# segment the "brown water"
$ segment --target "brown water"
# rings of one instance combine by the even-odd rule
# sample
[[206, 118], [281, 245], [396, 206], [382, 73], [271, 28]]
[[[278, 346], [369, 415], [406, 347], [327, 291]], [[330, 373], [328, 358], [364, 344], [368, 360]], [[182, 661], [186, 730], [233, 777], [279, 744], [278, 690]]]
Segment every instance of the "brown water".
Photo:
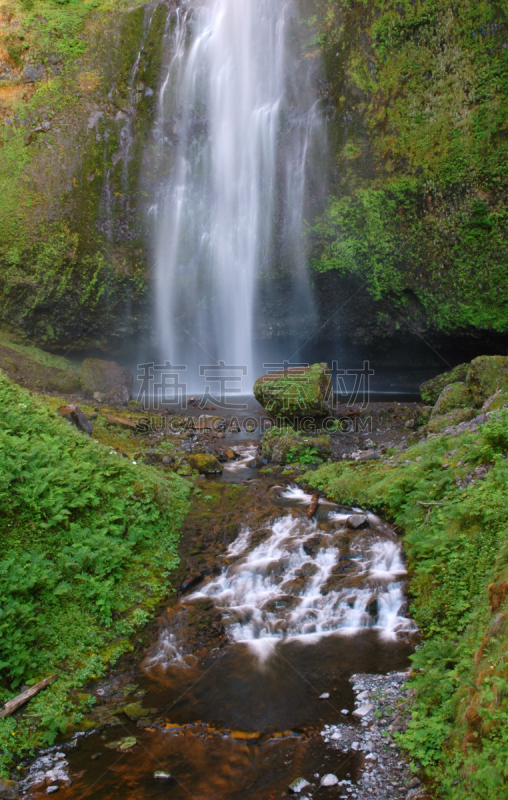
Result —
[[[106, 684], [107, 701], [117, 706], [140, 699], [150, 715], [137, 724], [116, 711], [118, 724], [78, 739], [76, 746], [64, 751], [73, 785], [59, 785], [58, 798], [76, 800], [86, 797], [101, 800], [146, 800], [150, 798], [217, 800], [240, 798], [265, 800], [286, 796], [289, 784], [296, 778], [333, 773], [340, 779], [356, 779], [364, 761], [361, 751], [342, 752], [325, 743], [320, 733], [324, 725], [342, 722], [359, 727], [361, 723], [352, 716], [355, 699], [349, 678], [356, 673], [382, 674], [407, 669], [412, 648], [410, 623], [404, 620], [399, 575], [401, 562], [394, 559], [393, 574], [379, 572], [379, 547], [390, 553], [398, 543], [389, 526], [372, 516], [369, 530], [348, 532], [336, 518], [339, 510], [321, 504], [316, 521], [309, 521], [304, 511], [288, 517], [288, 510], [305, 507], [305, 495], [295, 488], [281, 501], [281, 517], [254, 533], [251, 542], [244, 531], [244, 544], [230, 547], [222, 574], [193, 589], [197, 598], [212, 600], [223, 615], [230, 643], [221, 648], [205, 647], [199, 658], [191, 653], [174, 621], [179, 617], [161, 617], [159, 634], [141, 664]], [[324, 572], [323, 582], [329, 587], [328, 566], [336, 561], [349, 567], [344, 575], [334, 578], [333, 589], [315, 595], [316, 563]], [[392, 612], [373, 616], [364, 609], [375, 595], [380, 606], [392, 603]], [[286, 599], [285, 581], [293, 593], [289, 609], [268, 600], [280, 589]], [[137, 738], [125, 753], [107, 746], [128, 736]], [[299, 608], [306, 606], [317, 621], [318, 633], [308, 635], [308, 618]], [[312, 567], [309, 578], [293, 579], [302, 558]], [[46, 784], [28, 789], [33, 798], [46, 796]], [[312, 788], [312, 798], [330, 797], [330, 788]], [[337, 539], [349, 541], [349, 551], [332, 549]], [[126, 700], [121, 685], [134, 684], [133, 692]], [[301, 637], [286, 633], [301, 622]], [[156, 770], [170, 773], [170, 778], [155, 777]], [[334, 796], [342, 796], [342, 787], [334, 787]], [[319, 539], [316, 553], [308, 546]], [[185, 596], [185, 605], [193, 604], [193, 597]], [[268, 652], [258, 646], [267, 640]], [[164, 647], [170, 636], [174, 646]]]

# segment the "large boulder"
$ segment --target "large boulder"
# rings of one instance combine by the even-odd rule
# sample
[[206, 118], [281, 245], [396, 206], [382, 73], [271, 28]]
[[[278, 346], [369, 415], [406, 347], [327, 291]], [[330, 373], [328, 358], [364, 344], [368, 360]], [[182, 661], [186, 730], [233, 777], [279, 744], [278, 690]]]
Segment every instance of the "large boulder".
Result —
[[325, 434], [313, 437], [307, 437], [295, 431], [273, 428], [263, 436], [261, 452], [262, 456], [276, 464], [281, 465], [300, 462], [307, 463], [319, 462], [329, 457], [331, 452], [331, 437]]
[[434, 405], [445, 387], [456, 382], [465, 382], [470, 364], [465, 363], [457, 366], [448, 372], [440, 374], [428, 381], [427, 381], [420, 386], [420, 392], [423, 402], [427, 405]]
[[431, 418], [446, 414], [456, 409], [473, 408], [474, 402], [472, 393], [466, 383], [462, 382], [455, 382], [445, 387], [439, 396], [435, 405], [432, 411]]
[[485, 401], [499, 391], [508, 390], [508, 357], [502, 356], [482, 356], [475, 358], [471, 363], [467, 375], [467, 384], [472, 394], [476, 406], [481, 407]]
[[215, 456], [205, 453], [197, 453], [193, 454], [187, 455], [185, 460], [190, 464], [192, 468], [196, 470], [201, 474], [216, 474], [222, 472], [222, 466]]
[[0, 344], [0, 368], [15, 382], [33, 391], [44, 393], [50, 392], [65, 395], [80, 392], [81, 386], [79, 374], [71, 370], [60, 369], [48, 364], [41, 363], [30, 358], [21, 352]]
[[296, 367], [263, 376], [256, 381], [254, 387], [254, 394], [257, 400], [273, 418], [283, 418], [324, 417], [329, 411], [329, 406], [332, 402], [330, 377], [327, 363], [318, 363], [307, 367]]
[[126, 405], [131, 398], [132, 392], [133, 377], [129, 369], [113, 362], [90, 358], [84, 360], [81, 369], [81, 381], [85, 394], [90, 397], [98, 393], [102, 396], [103, 401], [115, 405]]
[[463, 422], [472, 420], [475, 416], [475, 411], [472, 409], [456, 409], [447, 413], [433, 417], [423, 430], [426, 434], [433, 433], [437, 433], [448, 427], [457, 425]]

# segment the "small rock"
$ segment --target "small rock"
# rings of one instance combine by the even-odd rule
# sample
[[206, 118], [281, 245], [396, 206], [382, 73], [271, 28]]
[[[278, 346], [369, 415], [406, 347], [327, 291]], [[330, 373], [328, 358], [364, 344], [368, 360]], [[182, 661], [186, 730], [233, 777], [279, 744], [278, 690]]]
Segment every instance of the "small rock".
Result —
[[364, 717], [371, 712], [373, 708], [373, 704], [367, 704], [365, 705], [360, 707], [354, 711], [353, 712], [353, 716], [357, 717], [358, 718], [362, 718]]
[[420, 786], [421, 782], [417, 777], [413, 777], [415, 778], [412, 778], [408, 785], [410, 789], [416, 788], [416, 787]]
[[73, 404], [61, 407], [58, 410], [58, 414], [68, 421], [75, 425], [76, 427], [89, 435], [93, 432], [93, 424], [84, 413], [79, 406]]
[[328, 699], [330, 696], [330, 694], [326, 692], [320, 695], [319, 699]]
[[320, 785], [321, 786], [333, 786], [338, 785], [339, 781], [336, 775], [330, 773], [325, 775], [321, 778]]
[[164, 780], [168, 780], [172, 777], [170, 773], [160, 770], [159, 770], [154, 773], [154, 778]]
[[369, 521], [366, 515], [357, 514], [353, 514], [348, 517], [346, 523], [347, 527], [355, 529], [365, 528], [369, 527]]
[[358, 456], [357, 461], [361, 462], [381, 458], [381, 454], [374, 450], [368, 450], [364, 451]]
[[25, 68], [23, 72], [22, 78], [24, 83], [32, 83], [38, 81], [42, 76], [42, 66], [40, 65], [34, 66], [30, 65]]
[[93, 393], [93, 399], [97, 401], [96, 402], [100, 403], [104, 402], [104, 401], [106, 397], [105, 393], [97, 391]]
[[306, 787], [311, 785], [305, 778], [299, 777], [290, 784], [288, 788], [289, 792], [294, 794], [298, 794]]
[[150, 710], [142, 707], [142, 706], [139, 702], [135, 702], [126, 705], [121, 708], [119, 712], [126, 714], [130, 719], [135, 720], [145, 717], [149, 716]]
[[17, 782], [13, 780], [4, 780], [0, 779], [0, 796], [1, 800], [16, 800], [19, 796], [19, 786]]
[[165, 466], [169, 466], [174, 463], [174, 458], [168, 455], [165, 455], [162, 459], [162, 464]]
[[60, 787], [57, 785], [53, 785], [48, 787], [47, 786], [46, 793], [47, 795], [52, 794], [56, 792], [58, 792]]
[[122, 739], [107, 743], [106, 746], [109, 749], [115, 749], [120, 751], [124, 751], [130, 749], [136, 745], [137, 741], [136, 737], [131, 736], [127, 736], [122, 738]]
[[347, 709], [342, 709], [340, 713], [344, 715], [348, 715], [349, 714], [349, 710]]

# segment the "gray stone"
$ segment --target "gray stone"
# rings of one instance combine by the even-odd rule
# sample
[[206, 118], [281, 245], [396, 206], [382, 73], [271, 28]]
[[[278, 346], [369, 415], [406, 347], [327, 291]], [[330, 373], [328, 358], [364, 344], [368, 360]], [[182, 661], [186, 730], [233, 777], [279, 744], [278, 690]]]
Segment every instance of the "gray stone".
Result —
[[348, 527], [355, 529], [365, 528], [369, 527], [369, 521], [366, 515], [357, 514], [353, 514], [348, 517], [346, 523]]
[[290, 784], [288, 788], [289, 792], [294, 794], [298, 794], [305, 788], [311, 784], [305, 779], [300, 776]]
[[168, 780], [172, 777], [170, 773], [160, 770], [159, 770], [154, 773], [154, 778], [162, 780]]
[[370, 460], [377, 459], [381, 458], [381, 454], [376, 451], [371, 449], [363, 452], [358, 456], [357, 461], [362, 462]]
[[84, 432], [90, 436], [93, 432], [93, 424], [84, 413], [79, 406], [71, 404], [58, 408], [58, 414]]
[[0, 800], [16, 800], [19, 796], [19, 786], [17, 782], [13, 780], [4, 780], [0, 779]]
[[133, 378], [129, 369], [121, 366], [115, 362], [90, 358], [84, 360], [81, 369], [81, 383], [86, 394], [91, 397], [98, 392], [104, 394], [106, 399], [115, 404], [124, 404], [129, 401], [132, 391]]
[[354, 711], [353, 712], [353, 716], [357, 717], [358, 718], [362, 718], [371, 712], [374, 706], [370, 703], [360, 707]]
[[39, 65], [34, 66], [30, 65], [25, 68], [22, 77], [24, 83], [30, 83], [35, 82], [42, 77], [42, 67], [43, 66]]
[[320, 786], [326, 787], [338, 785], [339, 781], [336, 775], [329, 773], [322, 777], [320, 782]]

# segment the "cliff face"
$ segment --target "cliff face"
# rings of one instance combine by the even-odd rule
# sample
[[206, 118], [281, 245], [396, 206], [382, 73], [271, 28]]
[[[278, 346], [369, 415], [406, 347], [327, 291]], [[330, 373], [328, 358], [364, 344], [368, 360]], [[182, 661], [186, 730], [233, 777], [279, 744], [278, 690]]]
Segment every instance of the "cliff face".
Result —
[[0, 6], [3, 24], [0, 57], [0, 290], [4, 324], [49, 347], [72, 345], [80, 347], [109, 345], [127, 334], [135, 334], [146, 324], [148, 255], [145, 181], [149, 181], [153, 120], [166, 25], [170, 24], [170, 7], [164, 2], [141, 3], [112, 0], [102, 3], [82, 1], [9, 0]]
[[[366, 336], [389, 335], [402, 325], [415, 329], [470, 333], [487, 330], [504, 333], [508, 328], [508, 241], [506, 236], [508, 171], [508, 24], [505, 4], [494, 0], [356, 0], [317, 0], [314, 8], [321, 33], [313, 45], [323, 54], [328, 82], [324, 93], [330, 119], [330, 134], [336, 179], [326, 211], [313, 228], [314, 264], [319, 273], [328, 272], [326, 295], [333, 275], [337, 286], [344, 284], [359, 292], [353, 305], [365, 312], [365, 301], [374, 322]], [[353, 322], [356, 314], [349, 308], [345, 313]]]
[[[302, 57], [321, 56], [326, 74], [320, 90], [329, 121], [330, 196], [324, 212], [311, 225], [310, 246], [316, 271], [315, 287], [324, 337], [348, 336], [363, 343], [392, 336], [401, 329], [481, 335], [508, 331], [508, 245], [506, 236], [508, 168], [508, 24], [502, 0], [336, 0], [301, 0], [311, 40]], [[112, 348], [126, 337], [148, 336], [151, 328], [149, 229], [157, 90], [163, 62], [164, 35], [172, 29], [172, 0], [0, 0], [0, 295], [3, 325], [47, 347]]]

